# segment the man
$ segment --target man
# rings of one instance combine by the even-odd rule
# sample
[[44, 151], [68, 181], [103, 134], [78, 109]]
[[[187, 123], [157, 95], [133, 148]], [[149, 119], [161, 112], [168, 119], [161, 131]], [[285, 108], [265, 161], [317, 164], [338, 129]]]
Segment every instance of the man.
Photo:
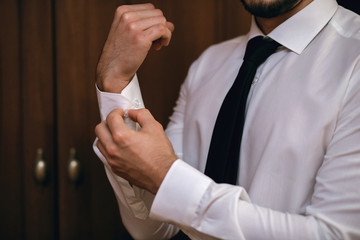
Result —
[[[246, 35], [211, 47], [192, 65], [181, 89], [178, 101], [165, 135], [159, 124], [146, 109], [135, 110], [143, 107], [137, 79], [135, 74], [151, 47], [158, 49], [169, 44], [174, 26], [164, 18], [161, 11], [150, 5], [123, 6], [118, 9], [98, 65], [97, 80], [99, 103], [103, 122], [96, 127], [97, 142], [94, 149], [105, 164], [106, 172], [117, 198], [124, 224], [135, 239], [167, 239], [175, 235], [180, 229], [193, 239], [360, 239], [360, 20], [359, 16], [337, 5], [336, 0], [243, 0], [244, 5], [254, 16], [250, 32]], [[208, 166], [207, 160], [219, 113], [233, 84], [243, 60], [247, 46], [256, 36], [263, 36], [280, 45], [257, 69], [245, 105], [246, 120], [243, 128], [236, 184], [217, 183], [202, 173]]]

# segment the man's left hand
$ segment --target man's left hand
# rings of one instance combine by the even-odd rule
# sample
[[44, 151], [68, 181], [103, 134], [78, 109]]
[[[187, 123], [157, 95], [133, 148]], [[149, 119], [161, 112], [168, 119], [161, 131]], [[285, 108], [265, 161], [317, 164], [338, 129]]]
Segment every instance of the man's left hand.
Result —
[[136, 131], [129, 128], [124, 122], [124, 111], [121, 109], [116, 109], [109, 114], [106, 120], [97, 125], [95, 129], [95, 133], [98, 138], [97, 145], [100, 151], [106, 159], [115, 174], [128, 180], [130, 183], [148, 190], [154, 194], [156, 194], [165, 176], [172, 164], [177, 158], [174, 152], [171, 144], [164, 132], [162, 125], [156, 121], [147, 109], [133, 110], [128, 110], [128, 117], [134, 121], [139, 123], [141, 127], [141, 131]]

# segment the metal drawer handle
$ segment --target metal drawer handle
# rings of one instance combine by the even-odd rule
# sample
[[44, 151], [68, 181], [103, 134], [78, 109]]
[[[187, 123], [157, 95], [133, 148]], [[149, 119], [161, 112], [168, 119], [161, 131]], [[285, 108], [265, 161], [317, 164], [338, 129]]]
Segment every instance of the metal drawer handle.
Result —
[[34, 176], [37, 183], [44, 185], [46, 183], [48, 176], [48, 172], [47, 165], [44, 159], [43, 158], [43, 150], [42, 148], [38, 148], [37, 150], [35, 166], [34, 172]]
[[79, 182], [81, 175], [81, 168], [80, 163], [75, 157], [76, 153], [76, 149], [71, 147], [69, 155], [68, 172], [68, 178], [71, 182], [75, 184], [78, 182]]

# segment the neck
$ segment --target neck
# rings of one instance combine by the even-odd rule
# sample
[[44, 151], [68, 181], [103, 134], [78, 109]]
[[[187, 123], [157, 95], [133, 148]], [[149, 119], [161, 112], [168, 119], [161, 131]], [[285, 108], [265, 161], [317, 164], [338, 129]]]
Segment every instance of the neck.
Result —
[[293, 8], [289, 11], [285, 13], [275, 17], [271, 18], [267, 18], [255, 17], [257, 24], [264, 34], [266, 35], [268, 34], [278, 26], [285, 21], [307, 6], [307, 5], [313, 1], [314, 0], [302, 0]]

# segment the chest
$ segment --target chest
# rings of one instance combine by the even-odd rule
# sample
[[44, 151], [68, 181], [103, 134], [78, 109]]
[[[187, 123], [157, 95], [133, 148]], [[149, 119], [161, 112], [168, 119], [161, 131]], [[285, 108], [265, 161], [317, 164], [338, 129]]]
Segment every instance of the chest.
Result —
[[[331, 137], [336, 124], [336, 120], [347, 86], [347, 72], [333, 65], [329, 55], [323, 57], [313, 58], [305, 54], [301, 57], [283, 50], [272, 56], [262, 65], [258, 68], [248, 100], [248, 105], [241, 149], [241, 163], [243, 167], [241, 171], [255, 172], [261, 161], [270, 162], [277, 158], [276, 154], [283, 155], [286, 151], [297, 152], [316, 147], [316, 154], [311, 153], [319, 159], [317, 165], [321, 164], [321, 158]], [[222, 103], [236, 76], [239, 66], [222, 66], [213, 75], [201, 74], [195, 87], [188, 96], [184, 126], [184, 158], [197, 163], [197, 167], [202, 171], [205, 167], [207, 154], [216, 118]], [[269, 147], [274, 145], [273, 149], [269, 152]], [[292, 161], [298, 161], [294, 157]], [[287, 148], [278, 147], [282, 145]]]

